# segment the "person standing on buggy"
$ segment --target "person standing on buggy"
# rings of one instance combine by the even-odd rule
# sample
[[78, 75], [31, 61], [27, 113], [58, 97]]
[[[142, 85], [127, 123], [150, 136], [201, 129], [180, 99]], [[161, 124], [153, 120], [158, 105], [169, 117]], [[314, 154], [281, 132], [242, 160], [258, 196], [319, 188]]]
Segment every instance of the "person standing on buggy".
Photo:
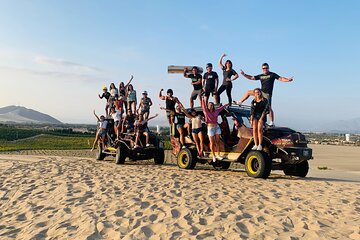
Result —
[[110, 85], [110, 91], [109, 89], [110, 94], [109, 103], [110, 108], [114, 106], [115, 104], [115, 102], [119, 95], [118, 90], [115, 86], [115, 85], [116, 84], [112, 83]]
[[[148, 95], [147, 91], [143, 91], [142, 94], [143, 97], [141, 98], [137, 111], [139, 114], [139, 115], [142, 114], [145, 120], [148, 119], [150, 112], [150, 108], [152, 105], [153, 104], [151, 100], [148, 96]], [[140, 113], [139, 112], [140, 109]]]
[[93, 113], [97, 119], [98, 123], [98, 125], [96, 135], [91, 151], [93, 151], [94, 150], [96, 145], [101, 138], [102, 145], [102, 149], [105, 149], [105, 139], [107, 131], [107, 128], [108, 122], [102, 114], [99, 118], [94, 109]]
[[195, 101], [198, 96], [200, 100], [200, 98], [202, 90], [202, 78], [201, 74], [198, 73], [198, 69], [195, 65], [191, 70], [191, 74], [187, 74], [188, 70], [186, 67], [184, 70], [184, 77], [186, 78], [190, 78], [192, 82], [191, 84], [193, 85], [193, 90], [190, 97], [190, 108], [193, 108], [194, 106], [194, 99]]
[[232, 62], [229, 60], [228, 59], [225, 63], [225, 67], [222, 63], [223, 58], [227, 55], [223, 53], [219, 60], [219, 65], [223, 72], [223, 82], [219, 89], [218, 88], [217, 94], [218, 98], [218, 102], [220, 102], [220, 96], [222, 93], [222, 92], [226, 90], [226, 92], [228, 99], [229, 105], [231, 105], [232, 101], [231, 91], [232, 89], [232, 81], [236, 80], [239, 77], [237, 73], [233, 68]]
[[108, 90], [106, 86], [103, 87], [103, 91], [102, 95], [98, 94], [99, 98], [101, 99], [105, 98], [106, 99], [106, 103], [105, 110], [106, 116], [108, 116], [109, 110], [109, 101], [111, 94], [110, 96], [110, 92], [108, 92]]
[[211, 93], [213, 97], [216, 105], [218, 102], [217, 92], [218, 86], [218, 75], [216, 72], [212, 71], [213, 67], [211, 63], [208, 63], [206, 66], [207, 73], [204, 73], [203, 80], [202, 84], [204, 88], [203, 90], [205, 93], [205, 101], [207, 105], [208, 101], [208, 100]]
[[116, 109], [115, 107], [111, 107], [110, 111], [110, 115], [113, 120], [114, 120], [114, 131], [116, 135], [117, 138], [119, 138], [120, 131], [120, 127], [122, 126], [121, 122], [122, 118], [121, 115], [121, 111]]
[[149, 134], [147, 130], [148, 125], [147, 125], [150, 120], [158, 116], [158, 114], [157, 114], [154, 116], [147, 118], [149, 119], [144, 119], [144, 118], [143, 114], [139, 114], [138, 119], [135, 124], [135, 132], [136, 136], [135, 140], [135, 144], [134, 148], [137, 148], [141, 146], [139, 144], [141, 140], [141, 136], [144, 135], [146, 139], [146, 145], [144, 146], [148, 147], [150, 146], [149, 141]]
[[136, 110], [137, 101], [136, 90], [135, 92], [134, 88], [132, 84], [129, 84], [127, 88], [127, 104], [125, 106], [126, 111], [127, 111], [130, 109], [134, 114]]
[[263, 95], [260, 88], [256, 88], [255, 90], [254, 88], [254, 94], [255, 96], [251, 103], [250, 123], [253, 129], [254, 146], [253, 146], [252, 150], [255, 150], [262, 151], [263, 131], [264, 125], [266, 122], [266, 116], [269, 110], [269, 103], [268, 101]]
[[166, 101], [166, 112], [168, 121], [171, 126], [174, 122], [176, 109], [175, 111], [175, 105], [180, 102], [179, 101], [178, 98], [173, 96], [173, 92], [172, 88], [167, 90], [167, 94], [168, 95], [164, 96], [162, 94], [163, 89], [161, 89], [159, 93], [159, 98]]
[[[128, 85], [130, 84], [133, 79], [133, 75], [131, 75], [131, 77], [129, 81], [128, 81], [126, 85], [125, 86], [124, 82], [120, 82], [118, 92], [119, 90], [119, 98], [121, 98], [123, 96], [127, 96], [127, 90]], [[126, 105], [126, 98], [128, 97], [126, 97], [124, 101], [121, 101], [121, 108], [122, 110], [125, 104]], [[125, 106], [125, 110], [126, 109], [128, 108]]]
[[[221, 159], [220, 154], [220, 139], [221, 131], [220, 127], [218, 123], [218, 116], [222, 110], [228, 106], [228, 104], [221, 106], [216, 109], [213, 102], [206, 103], [204, 99], [202, 99], [201, 102], [201, 106], [205, 117], [205, 121], [207, 125], [208, 135], [210, 142], [210, 147], [213, 157], [213, 162], [216, 162], [217, 157], [219, 160]], [[218, 157], [215, 156], [215, 152], [217, 149]]]
[[195, 142], [198, 154], [199, 157], [203, 157], [204, 140], [204, 136], [202, 130], [202, 125], [203, 117], [199, 114], [197, 113], [195, 109], [191, 108], [190, 111], [190, 115], [183, 106], [184, 105], [180, 105], [183, 113], [184, 113], [186, 117], [188, 117], [191, 121], [191, 126], [192, 130], [191, 130], [194, 142]]

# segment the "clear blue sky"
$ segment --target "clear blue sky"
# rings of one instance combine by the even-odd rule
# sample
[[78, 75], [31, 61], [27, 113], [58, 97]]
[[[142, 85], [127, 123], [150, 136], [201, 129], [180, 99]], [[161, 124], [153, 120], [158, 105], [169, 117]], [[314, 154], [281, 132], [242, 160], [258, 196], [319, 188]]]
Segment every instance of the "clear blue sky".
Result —
[[[19, 1], [2, 0], [0, 4], [0, 106], [20, 105], [49, 114], [64, 122], [75, 123], [93, 123], [92, 108], [102, 113], [104, 102], [97, 98], [103, 85], [125, 81], [134, 74], [134, 86], [138, 93], [146, 89], [154, 101], [153, 113], [158, 112], [159, 104], [165, 105], [157, 97], [160, 88], [171, 88], [186, 105], [192, 88], [189, 81], [176, 74], [167, 74], [167, 65], [204, 65], [208, 62], [216, 64], [215, 71], [221, 74], [216, 62], [224, 51], [232, 61], [237, 72], [241, 69], [252, 76], [261, 73], [261, 64], [268, 61], [271, 70], [285, 77], [294, 76], [294, 83], [275, 82], [273, 105], [276, 116], [276, 123], [302, 129], [327, 121], [360, 117], [360, 98], [357, 71], [360, 65], [360, 19], [359, 15], [360, 1], [337, 1], [333, 0], [305, 1], [152, 1]], [[238, 100], [246, 90], [260, 86], [259, 82], [240, 77], [234, 82], [233, 97]], [[164, 112], [159, 120], [166, 120]]]

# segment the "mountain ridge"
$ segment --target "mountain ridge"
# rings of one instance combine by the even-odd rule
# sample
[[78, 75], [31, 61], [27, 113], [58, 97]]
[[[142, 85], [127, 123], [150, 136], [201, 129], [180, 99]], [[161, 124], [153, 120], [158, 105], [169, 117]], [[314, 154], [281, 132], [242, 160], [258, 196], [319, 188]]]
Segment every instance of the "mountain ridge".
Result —
[[21, 106], [10, 105], [5, 107], [0, 108], [0, 122], [5, 123], [23, 123], [44, 124], [63, 124], [62, 122], [47, 114], [42, 113], [38, 111]]

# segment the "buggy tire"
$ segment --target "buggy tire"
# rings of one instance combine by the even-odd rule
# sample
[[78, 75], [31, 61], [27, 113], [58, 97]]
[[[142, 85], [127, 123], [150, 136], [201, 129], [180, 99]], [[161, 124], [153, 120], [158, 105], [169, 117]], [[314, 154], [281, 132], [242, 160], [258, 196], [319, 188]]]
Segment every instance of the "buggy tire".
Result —
[[272, 162], [268, 155], [266, 153], [259, 151], [250, 151], [247, 156], [245, 162], [245, 168], [246, 172], [249, 177], [258, 178], [262, 178], [267, 179], [270, 174], [272, 166]]
[[163, 164], [165, 159], [165, 155], [164, 150], [163, 148], [158, 148], [160, 149], [157, 149], [155, 154], [154, 159], [155, 164]]
[[231, 164], [231, 162], [223, 161], [218, 161], [214, 163], [212, 163], [212, 164], [215, 169], [220, 170], [224, 170], [229, 169], [229, 168]]
[[183, 150], [182, 148], [177, 157], [177, 164], [179, 168], [186, 169], [194, 169], [196, 165], [197, 160], [196, 155], [197, 154], [187, 148], [184, 148]]
[[98, 144], [98, 147], [96, 153], [96, 160], [104, 160], [104, 159], [106, 156], [106, 154], [102, 152], [103, 148], [102, 150], [102, 144], [100, 144], [102, 143]]
[[294, 164], [286, 167], [283, 171], [285, 175], [291, 176], [306, 177], [307, 174], [309, 169], [309, 165], [307, 160], [304, 161], [298, 164]]
[[128, 150], [126, 146], [122, 143], [120, 143], [116, 150], [115, 163], [118, 164], [124, 164], [125, 162], [125, 160], [127, 156]]

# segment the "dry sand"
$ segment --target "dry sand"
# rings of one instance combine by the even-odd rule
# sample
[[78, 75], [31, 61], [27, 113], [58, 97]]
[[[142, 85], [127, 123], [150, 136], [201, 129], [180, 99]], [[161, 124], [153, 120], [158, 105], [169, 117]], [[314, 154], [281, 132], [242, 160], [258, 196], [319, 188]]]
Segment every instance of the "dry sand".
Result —
[[[360, 148], [345, 148], [329, 146], [311, 146], [314, 150], [315, 159], [311, 163], [310, 178], [288, 177], [276, 172], [266, 180], [249, 178], [243, 171], [217, 171], [200, 167], [192, 171], [180, 170], [172, 162], [158, 167], [148, 161], [116, 165], [111, 161], [96, 161], [91, 158], [79, 156], [93, 156], [87, 151], [37, 151], [38, 156], [30, 156], [31, 152], [20, 152], [24, 155], [0, 155], [0, 239], [205, 239], [360, 239], [360, 178], [356, 178], [359, 165]], [[345, 178], [332, 177], [333, 171], [339, 171]], [[326, 166], [333, 170], [317, 170], [317, 166]], [[348, 172], [354, 174], [350, 180], [346, 178]], [[327, 175], [318, 177], [318, 173]]]

